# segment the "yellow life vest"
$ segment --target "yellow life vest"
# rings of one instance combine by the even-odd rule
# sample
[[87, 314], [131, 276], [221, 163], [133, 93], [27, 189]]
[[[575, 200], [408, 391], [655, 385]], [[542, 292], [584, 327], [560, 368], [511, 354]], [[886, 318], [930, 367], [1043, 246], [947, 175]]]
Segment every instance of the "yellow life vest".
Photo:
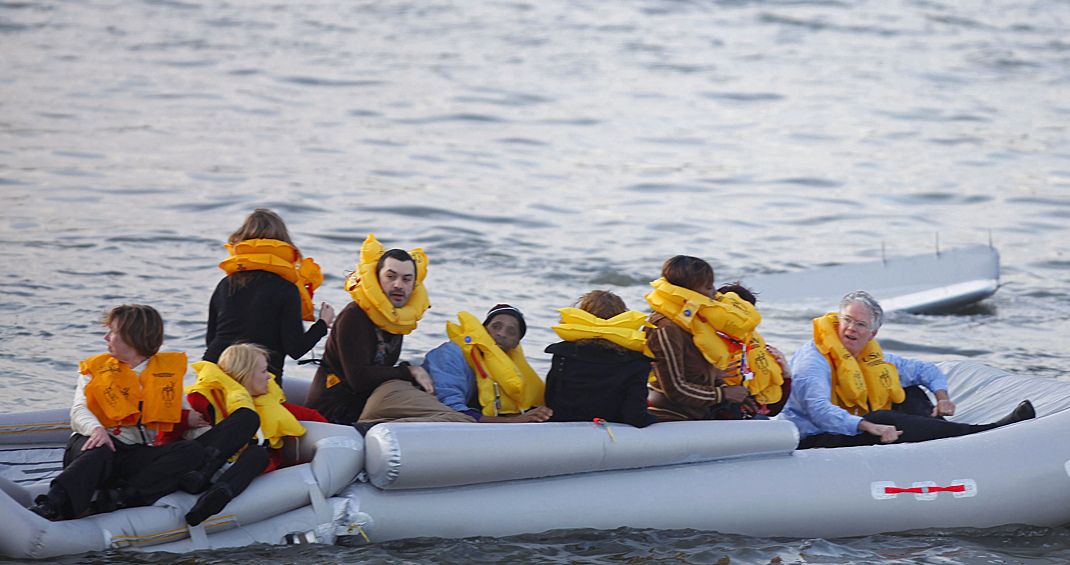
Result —
[[[781, 400], [783, 393], [783, 381], [782, 368], [776, 360], [769, 352], [761, 335], [756, 331], [751, 333], [745, 347], [740, 343], [721, 337], [734, 345], [731, 364], [739, 362], [740, 372], [724, 378], [725, 382], [730, 385], [746, 384], [758, 403], [763, 404], [773, 404]], [[744, 379], [744, 374], [750, 374], [750, 379]]]
[[724, 371], [734, 362], [740, 362], [752, 376], [745, 380], [742, 375], [729, 376], [724, 380], [731, 385], [744, 384], [760, 404], [778, 403], [782, 396], [783, 375], [781, 367], [766, 349], [764, 340], [755, 329], [761, 321], [761, 316], [753, 306], [734, 293], [719, 294], [713, 299], [694, 291], [669, 283], [664, 277], [650, 283], [654, 290], [646, 296], [651, 308], [665, 316], [690, 333], [694, 342], [706, 360]]
[[413, 291], [408, 302], [402, 308], [395, 307], [389, 300], [380, 285], [376, 271], [376, 266], [379, 259], [385, 252], [385, 247], [370, 233], [362, 246], [358, 268], [345, 280], [345, 287], [358, 305], [378, 327], [390, 333], [407, 335], [416, 328], [418, 322], [430, 305], [426, 288], [423, 283], [427, 270], [428, 260], [422, 249], [413, 249], [410, 253], [416, 264], [417, 273]]
[[608, 340], [627, 349], [643, 353], [648, 356], [654, 357], [647, 345], [645, 333], [640, 330], [644, 327], [651, 327], [643, 313], [635, 311], [624, 312], [606, 320], [578, 308], [563, 308], [558, 310], [561, 315], [561, 323], [551, 328], [565, 341], [600, 338]]
[[818, 349], [830, 363], [832, 368], [832, 402], [855, 415], [861, 416], [871, 411], [890, 408], [893, 403], [902, 403], [906, 395], [900, 383], [897, 368], [884, 360], [881, 348], [875, 340], [870, 340], [860, 352], [861, 363], [845, 348], [838, 336], [838, 315], [834, 312], [813, 320], [814, 340]]
[[187, 365], [186, 353], [170, 352], [160, 352], [149, 358], [146, 368], [138, 375], [125, 363], [119, 361], [107, 353], [88, 358], [79, 364], [80, 374], [92, 376], [85, 388], [87, 406], [105, 428], [135, 425], [139, 422], [151, 429], [159, 431], [171, 431], [174, 425], [181, 420], [181, 398], [178, 392], [181, 388]]
[[282, 389], [277, 385], [273, 376], [268, 383], [268, 392], [253, 398], [244, 386], [227, 374], [214, 363], [205, 361], [191, 364], [197, 373], [197, 381], [185, 389], [186, 394], [199, 393], [213, 405], [216, 423], [240, 408], [254, 409], [260, 417], [260, 433], [272, 448], [282, 447], [284, 437], [298, 437], [303, 435], [306, 431], [293, 414], [281, 404], [286, 400]]
[[307, 321], [314, 321], [313, 292], [323, 283], [323, 276], [320, 267], [310, 257], [302, 258], [293, 246], [280, 240], [268, 239], [252, 239], [225, 246], [232, 255], [218, 265], [229, 275], [236, 272], [255, 270], [262, 270], [274, 273], [295, 284], [300, 292], [302, 304], [302, 318]]
[[475, 371], [479, 398], [484, 415], [516, 414], [544, 403], [545, 385], [526, 361], [520, 345], [507, 353], [500, 348], [475, 316], [467, 312], [459, 312], [460, 325], [447, 321], [447, 333], [450, 339], [460, 347], [469, 366]]

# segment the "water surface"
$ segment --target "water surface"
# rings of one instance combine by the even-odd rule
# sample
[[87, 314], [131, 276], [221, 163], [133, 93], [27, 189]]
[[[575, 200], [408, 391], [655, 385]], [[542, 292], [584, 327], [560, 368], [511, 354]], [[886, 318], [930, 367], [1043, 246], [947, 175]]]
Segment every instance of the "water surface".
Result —
[[[350, 299], [340, 286], [369, 231], [390, 247], [424, 247], [430, 258], [431, 311], [406, 342], [404, 358], [415, 360], [445, 339], [444, 325], [461, 309], [480, 315], [499, 301], [518, 305], [529, 318], [525, 349], [537, 371], [545, 374], [556, 311], [592, 288], [611, 288], [637, 309], [665, 258], [682, 252], [710, 259], [720, 281], [862, 260], [991, 241], [1002, 253], [1002, 286], [993, 298], [949, 316], [893, 315], [880, 333], [888, 350], [935, 361], [967, 358], [1016, 372], [1064, 379], [1070, 366], [1070, 248], [1066, 231], [1070, 214], [1070, 4], [1054, 0], [1028, 2], [671, 0], [492, 2], [478, 0], [231, 2], [194, 0], [0, 1], [0, 223], [0, 409], [18, 411], [69, 405], [78, 360], [103, 350], [99, 314], [124, 301], [153, 304], [167, 320], [167, 348], [201, 356], [208, 298], [219, 277], [224, 241], [253, 207], [268, 206], [285, 216], [297, 245], [321, 264], [328, 277], [316, 297], [340, 307]], [[854, 540], [766, 540], [697, 532], [567, 531], [508, 540], [422, 540], [356, 547], [255, 548], [190, 556], [195, 563], [464, 561], [738, 563], [1060, 563], [1068, 561], [1065, 530], [1010, 529], [996, 532], [871, 537]], [[790, 353], [809, 338], [809, 319], [824, 312], [765, 308], [762, 329], [767, 341]], [[169, 561], [170, 557], [122, 554], [75, 557], [64, 562]], [[287, 374], [310, 376], [290, 361]]]

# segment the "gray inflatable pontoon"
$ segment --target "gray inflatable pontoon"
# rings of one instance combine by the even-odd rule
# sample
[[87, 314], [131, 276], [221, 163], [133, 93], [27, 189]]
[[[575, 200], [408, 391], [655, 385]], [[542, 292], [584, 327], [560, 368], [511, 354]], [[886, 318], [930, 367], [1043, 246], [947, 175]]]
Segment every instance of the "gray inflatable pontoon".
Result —
[[[177, 492], [151, 506], [50, 524], [25, 509], [34, 493], [46, 490], [48, 479], [58, 473], [63, 444], [69, 432], [61, 411], [0, 415], [0, 554], [17, 558], [37, 558], [113, 548], [177, 552], [258, 543], [282, 544], [296, 540], [329, 542], [342, 535], [375, 542], [414, 537], [504, 536], [566, 528], [689, 528], [747, 535], [830, 538], [934, 528], [985, 528], [1011, 524], [1053, 527], [1070, 523], [1070, 436], [1070, 382], [1013, 375], [973, 363], [944, 363], [959, 421], [986, 422], [1000, 418], [1024, 397], [1033, 400], [1039, 418], [983, 433], [916, 444], [796, 451], [797, 429], [788, 421], [662, 423], [638, 430], [625, 425], [596, 423], [492, 424], [390, 423], [373, 427], [363, 443], [346, 428], [312, 424], [302, 446], [313, 463], [267, 473], [202, 528], [186, 528], [181, 519], [195, 497]], [[461, 510], [476, 507], [499, 510], [474, 514]]]
[[332, 540], [336, 522], [343, 516], [347, 501], [334, 496], [356, 478], [363, 465], [363, 440], [352, 427], [303, 421], [308, 433], [298, 440], [294, 440], [286, 447], [298, 461], [310, 461], [260, 476], [221, 513], [190, 529], [183, 518], [197, 498], [181, 491], [164, 497], [151, 506], [128, 509], [66, 521], [49, 522], [26, 509], [35, 495], [48, 491], [48, 479], [60, 472], [64, 446], [70, 434], [68, 410], [49, 410], [0, 416], [0, 530], [0, 555], [17, 558], [41, 558], [119, 548], [178, 551], [247, 545], [272, 539], [277, 544], [296, 532], [308, 540], [317, 535]]
[[806, 306], [825, 312], [835, 310], [843, 296], [852, 291], [866, 290], [875, 296], [886, 312], [903, 311], [915, 313], [935, 313], [952, 310], [988, 297], [997, 291], [999, 284], [999, 253], [992, 246], [974, 245], [958, 249], [901, 257], [891, 257], [877, 261], [828, 266], [803, 271], [746, 277], [742, 283], [758, 292], [763, 304]]

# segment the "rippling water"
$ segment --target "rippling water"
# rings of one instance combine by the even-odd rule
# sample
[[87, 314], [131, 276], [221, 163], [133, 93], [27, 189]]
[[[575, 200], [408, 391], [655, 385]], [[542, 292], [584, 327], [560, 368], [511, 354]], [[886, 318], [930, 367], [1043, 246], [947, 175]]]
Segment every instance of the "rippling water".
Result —
[[[780, 564], [793, 563], [824, 564], [876, 563], [885, 564], [914, 564], [951, 563], [967, 565], [989, 565], [993, 563], [1064, 564], [1070, 560], [1070, 541], [1065, 530], [1010, 528], [982, 533], [933, 533], [929, 535], [892, 536], [884, 535], [845, 540], [757, 538], [681, 530], [669, 531], [621, 529], [611, 531], [561, 530], [542, 534], [501, 538], [473, 538], [457, 540], [422, 538], [355, 547], [337, 546], [253, 546], [237, 552], [193, 552], [182, 557], [182, 563], [193, 565], [221, 565], [255, 563], [358, 563], [372, 565], [425, 563], [470, 564], [525, 563], [536, 565], [569, 565], [573, 564], [610, 565], [649, 563], [676, 565]], [[58, 563], [126, 563], [134, 565], [150, 565], [175, 562], [174, 554], [107, 553], [59, 559]]]
[[[0, 409], [14, 412], [69, 404], [77, 361], [103, 349], [96, 317], [119, 302], [155, 304], [168, 322], [166, 347], [201, 355], [208, 298], [219, 276], [224, 240], [252, 208], [267, 205], [285, 216], [298, 246], [323, 266], [328, 278], [317, 296], [340, 307], [349, 299], [339, 286], [369, 231], [391, 246], [426, 248], [433, 308], [405, 345], [414, 360], [445, 339], [443, 323], [461, 309], [480, 313], [499, 301], [516, 303], [530, 318], [526, 348], [537, 371], [545, 373], [556, 311], [593, 287], [612, 288], [636, 309], [664, 259], [680, 252], [709, 258], [721, 280], [878, 258], [991, 241], [1002, 252], [1004, 285], [993, 298], [951, 316], [894, 315], [880, 333], [886, 349], [934, 360], [969, 358], [1013, 371], [1063, 379], [1070, 364], [1070, 247], [1066, 238], [1070, 214], [1070, 3], [1053, 0], [1028, 2], [667, 0], [498, 2], [476, 0], [228, 2], [156, 0], [0, 0], [0, 258]], [[1066, 530], [879, 537], [845, 541], [755, 539], [694, 532], [565, 532], [505, 540], [419, 541], [363, 547], [257, 549], [194, 556], [203, 563], [403, 561], [928, 563], [1067, 562]], [[764, 310], [763, 335], [786, 352], [806, 342], [812, 312]], [[155, 562], [165, 557], [110, 554], [77, 559]], [[309, 376], [291, 361], [287, 374]]]

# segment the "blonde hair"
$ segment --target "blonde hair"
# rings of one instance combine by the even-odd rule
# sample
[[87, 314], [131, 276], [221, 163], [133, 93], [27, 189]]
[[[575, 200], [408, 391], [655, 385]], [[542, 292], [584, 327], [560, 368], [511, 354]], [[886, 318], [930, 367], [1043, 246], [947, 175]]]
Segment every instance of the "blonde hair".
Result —
[[228, 346], [220, 356], [217, 363], [220, 369], [246, 388], [250, 389], [248, 384], [256, 369], [257, 361], [262, 357], [265, 361], [269, 360], [269, 350], [260, 345], [251, 343], [241, 343]]

